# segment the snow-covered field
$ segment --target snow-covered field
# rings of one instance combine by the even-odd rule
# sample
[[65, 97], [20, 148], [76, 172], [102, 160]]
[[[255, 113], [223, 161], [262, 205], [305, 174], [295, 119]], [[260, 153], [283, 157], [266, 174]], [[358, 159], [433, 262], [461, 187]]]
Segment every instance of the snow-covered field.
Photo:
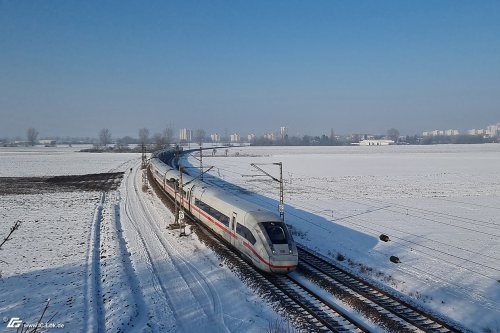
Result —
[[[342, 263], [348, 268], [402, 293], [415, 302], [445, 315], [477, 332], [500, 332], [500, 222], [498, 217], [500, 208], [500, 145], [449, 145], [442, 146], [230, 148], [227, 158], [220, 149], [215, 157], [204, 156], [204, 165], [216, 165], [210, 174], [223, 180], [210, 180], [272, 209], [277, 209], [278, 186], [264, 177], [241, 177], [258, 173], [249, 163], [283, 162], [285, 185], [286, 220], [293, 228], [296, 240]], [[15, 331], [5, 327], [15, 317], [27, 323], [36, 323], [48, 299], [52, 299], [43, 320], [64, 325], [60, 332], [97, 331], [153, 331], [262, 332], [281, 317], [244, 285], [195, 235], [181, 238], [166, 229], [173, 216], [151, 190], [144, 192], [138, 154], [92, 154], [75, 152], [75, 148], [0, 148], [0, 176], [37, 176], [79, 174], [114, 171], [126, 171], [120, 190], [103, 195], [98, 192], [61, 192], [24, 195], [0, 195], [0, 238], [4, 236], [15, 221], [20, 220], [22, 224], [0, 251], [0, 331]], [[273, 165], [260, 166], [276, 176], [279, 169]], [[395, 255], [402, 261], [396, 265], [388, 259]], [[378, 238], [383, 233], [391, 240], [385, 243]], [[199, 163], [193, 156], [187, 159], [195, 167]], [[232, 183], [252, 191], [243, 191]]]
[[5, 147], [0, 147], [0, 177], [17, 177], [40, 176], [73, 175], [121, 171], [125, 171], [123, 165], [133, 158], [139, 158], [141, 154], [133, 153], [89, 153], [79, 152], [80, 149], [91, 148], [91, 145], [76, 145], [73, 147], [64, 146], [60, 147], [44, 147], [40, 146], [30, 147], [17, 147], [13, 148]]
[[[213, 158], [210, 150], [203, 159], [205, 165], [216, 166], [210, 173], [228, 183], [237, 185], [256, 193], [250, 193], [226, 184], [226, 188], [277, 211], [279, 194], [277, 183], [265, 177], [247, 177], [253, 175], [262, 174], [249, 164], [255, 163], [275, 176], [279, 175], [278, 167], [268, 163], [283, 162], [283, 175], [285, 186], [286, 222], [294, 227], [296, 240], [336, 260], [341, 260], [347, 267], [401, 292], [425, 307], [441, 313], [475, 331], [500, 332], [500, 144], [479, 145], [398, 146], [370, 147], [232, 147], [227, 158], [221, 148]], [[378, 239], [381, 234], [388, 235], [391, 241], [385, 242]], [[198, 167], [198, 160], [190, 156], [188, 163]], [[396, 255], [400, 261], [397, 265], [388, 259]]]
[[166, 225], [172, 222], [173, 216], [151, 190], [142, 192], [142, 174], [139, 168], [140, 157], [135, 154], [97, 154], [79, 153], [67, 148], [50, 148], [36, 147], [31, 149], [3, 148], [0, 152], [1, 176], [38, 176], [116, 171], [126, 171], [120, 190], [104, 194], [97, 192], [61, 192], [24, 195], [0, 195], [0, 234], [2, 240], [16, 220], [21, 220], [22, 224], [0, 251], [0, 331], [14, 332], [18, 329], [6, 327], [19, 320], [26, 324], [35, 324], [41, 316], [49, 298], [48, 308], [41, 322], [59, 326], [58, 332], [263, 332], [280, 317], [245, 285], [204, 245], [194, 236], [179, 238], [177, 233], [167, 230]]

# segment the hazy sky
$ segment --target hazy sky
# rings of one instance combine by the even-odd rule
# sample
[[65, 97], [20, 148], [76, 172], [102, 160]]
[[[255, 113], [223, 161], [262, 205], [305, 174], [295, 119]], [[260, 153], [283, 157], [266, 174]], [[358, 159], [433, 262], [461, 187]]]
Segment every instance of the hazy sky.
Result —
[[148, 127], [152, 133], [160, 131], [171, 123], [174, 127], [203, 128], [209, 133], [223, 131], [260, 134], [287, 125], [291, 134], [312, 134], [329, 133], [332, 127], [339, 135], [352, 132], [385, 133], [388, 128], [395, 127], [403, 134], [414, 134], [423, 130], [482, 127], [500, 120], [500, 1], [421, 0], [370, 1], [267, 1], [244, 0], [212, 1], [34, 1], [0, 0], [0, 137], [24, 135], [29, 126], [37, 128], [41, 136], [96, 136], [99, 128], [108, 127], [115, 137], [127, 135], [136, 136], [139, 127]]

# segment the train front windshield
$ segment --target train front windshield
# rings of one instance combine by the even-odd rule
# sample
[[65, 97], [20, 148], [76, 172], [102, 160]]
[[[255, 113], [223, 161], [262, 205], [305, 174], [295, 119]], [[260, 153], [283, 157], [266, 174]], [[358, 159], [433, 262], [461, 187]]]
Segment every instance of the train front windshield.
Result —
[[264, 231], [266, 232], [272, 244], [286, 244], [288, 243], [288, 239], [285, 225], [283, 223], [279, 222], [261, 222], [259, 224]]

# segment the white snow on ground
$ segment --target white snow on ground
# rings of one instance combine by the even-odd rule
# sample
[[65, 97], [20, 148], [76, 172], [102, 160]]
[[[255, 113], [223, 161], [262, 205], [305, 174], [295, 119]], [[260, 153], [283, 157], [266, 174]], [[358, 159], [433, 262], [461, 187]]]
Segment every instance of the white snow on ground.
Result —
[[[345, 257], [344, 263], [347, 267], [401, 292], [419, 304], [447, 316], [473, 330], [480, 331], [490, 329], [494, 332], [500, 332], [500, 189], [500, 144], [478, 145], [400, 146], [373, 147], [235, 147], [230, 149], [227, 158], [221, 148], [213, 158], [209, 150], [203, 160], [206, 165], [216, 165], [211, 174], [229, 183], [238, 185], [255, 193], [248, 193], [228, 184], [222, 185], [272, 209], [277, 209], [278, 185], [265, 177], [245, 177], [260, 173], [249, 164], [282, 162], [285, 185], [286, 220], [293, 228], [298, 241], [336, 260]], [[271, 165], [261, 165], [267, 171], [278, 177], [278, 167]], [[379, 240], [381, 233], [390, 236], [389, 243]], [[402, 263], [394, 264], [389, 260], [390, 256], [397, 256]], [[189, 163], [198, 167], [199, 161], [190, 156]]]
[[33, 324], [39, 319], [48, 298], [52, 299], [42, 322], [65, 325], [57, 332], [76, 332], [80, 331], [111, 332], [263, 332], [280, 317], [223, 265], [213, 252], [200, 242], [194, 234], [180, 238], [177, 233], [166, 229], [167, 224], [172, 223], [172, 215], [151, 190], [142, 192], [142, 176], [136, 154], [96, 154], [76, 153], [69, 149], [56, 148], [48, 152], [40, 146], [27, 153], [25, 149], [7, 148], [0, 151], [1, 176], [37, 176], [118, 171], [126, 171], [120, 190], [105, 194], [96, 192], [66, 192], [25, 195], [0, 195], [0, 236], [4, 236], [15, 221], [22, 220], [22, 225], [0, 251], [0, 331], [16, 331], [6, 327], [12, 318], [20, 318], [24, 323]]
[[170, 212], [151, 190], [143, 192], [141, 184], [142, 174], [138, 168], [128, 175], [123, 185], [121, 217], [125, 234], [142, 290], [147, 293], [143, 296], [148, 306], [156, 305], [149, 310], [150, 324], [154, 331], [197, 332], [261, 332], [267, 329], [268, 324], [280, 317], [240, 282], [229, 269], [222, 267], [219, 259], [192, 234], [188, 237], [179, 237], [178, 231], [167, 230], [167, 225], [173, 223], [173, 217]]
[[[443, 314], [476, 331], [499, 331], [500, 319], [500, 237], [500, 175], [497, 170], [500, 160], [500, 145], [450, 146], [231, 148], [228, 157], [204, 157], [204, 163], [218, 166], [211, 172], [215, 176], [260, 194], [253, 194], [226, 183], [227, 188], [273, 209], [277, 207], [277, 185], [261, 177], [241, 177], [258, 172], [249, 163], [284, 162], [286, 220], [292, 225], [298, 241], [336, 260], [343, 256], [345, 266], [399, 291], [421, 305]], [[0, 176], [36, 176], [117, 171], [127, 171], [120, 190], [105, 195], [100, 204], [101, 192], [69, 192], [0, 196], [0, 236], [4, 236], [15, 221], [22, 220], [21, 227], [0, 251], [0, 326], [3, 331], [11, 318], [20, 318], [27, 323], [37, 322], [47, 299], [51, 299], [45, 320], [66, 325], [60, 332], [73, 332], [94, 329], [102, 331], [207, 331], [256, 332], [265, 331], [279, 316], [243, 285], [195, 235], [180, 238], [176, 232], [166, 230], [166, 225], [172, 222], [172, 215], [151, 190], [143, 192], [137, 154], [99, 154], [77, 153], [74, 149], [37, 147], [28, 149], [0, 148]], [[264, 164], [265, 169], [276, 175], [278, 167]], [[389, 243], [378, 240], [381, 233], [390, 236]], [[389, 261], [391, 255], [399, 257], [402, 263], [396, 264]], [[191, 164], [198, 165], [198, 161], [190, 157]]]
[[97, 192], [66, 192], [64, 193], [46, 193], [38, 195], [26, 195], [0, 196], [0, 231], [2, 239], [16, 220], [22, 220], [22, 225], [0, 251], [0, 268], [2, 275], [0, 282], [0, 331], [8, 332], [5, 324], [12, 318], [17, 317], [27, 323], [36, 323], [40, 316], [48, 298], [52, 299], [45, 320], [55, 315], [51, 322], [64, 324], [66, 332], [77, 332], [83, 327], [85, 307], [83, 300], [86, 280], [87, 237], [99, 196]]
[[142, 154], [134, 153], [94, 153], [78, 152], [82, 149], [91, 147], [87, 145], [80, 146], [76, 145], [72, 147], [63, 146], [61, 147], [44, 147], [40, 146], [30, 147], [0, 147], [0, 177], [17, 177], [40, 176], [74, 175], [94, 173], [112, 172], [125, 170], [124, 165], [130, 160], [134, 158], [139, 158]]

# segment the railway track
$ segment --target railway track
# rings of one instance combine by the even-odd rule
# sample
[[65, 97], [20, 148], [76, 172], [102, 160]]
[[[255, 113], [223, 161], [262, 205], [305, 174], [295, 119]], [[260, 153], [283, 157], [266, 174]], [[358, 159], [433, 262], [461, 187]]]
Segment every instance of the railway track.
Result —
[[[192, 216], [186, 214], [192, 223], [197, 225], [196, 232], [201, 241], [214, 250], [224, 261], [237, 270], [239, 275], [248, 281], [250, 285], [258, 289], [260, 293], [273, 302], [279, 303], [279, 311], [286, 312], [292, 322], [302, 330], [310, 332], [368, 332], [369, 330], [329, 302], [323, 299], [301, 283], [286, 275], [277, 275], [267, 274], [256, 269], [228, 247], [225, 242], [202, 225], [197, 223]], [[169, 209], [173, 209], [173, 199], [164, 191], [153, 182], [151, 182], [156, 192], [162, 196]]]
[[318, 329], [322, 331], [323, 327], [332, 332], [366, 332], [370, 331], [362, 324], [354, 320], [340, 308], [325, 300], [314, 292], [292, 277], [288, 275], [273, 275], [266, 278], [287, 297], [300, 306], [312, 316], [317, 321], [316, 325]]
[[[299, 266], [294, 274], [284, 275], [274, 275], [263, 273], [247, 263], [235, 252], [226, 246], [224, 241], [212, 233], [201, 224], [197, 224], [202, 232], [197, 232], [199, 238], [215, 251], [226, 263], [230, 263], [251, 286], [273, 302], [277, 302], [284, 311], [299, 330], [322, 332], [366, 332], [370, 331], [367, 325], [356, 320], [342, 309], [331, 302], [328, 298], [339, 299], [376, 325], [390, 332], [437, 332], [442, 333], [463, 331], [449, 323], [421, 310], [399, 298], [346, 271], [320, 255], [313, 252], [298, 244], [299, 256]], [[308, 280], [320, 287], [315, 289], [327, 290], [331, 297], [324, 298], [317, 292], [307, 287], [301, 280]], [[155, 186], [156, 190], [160, 192], [168, 199], [173, 200], [159, 187]], [[295, 274], [304, 278], [294, 278]], [[191, 220], [196, 223], [193, 218], [188, 215]]]
[[223, 241], [204, 227], [200, 225], [198, 236], [204, 243], [210, 247], [233, 269], [237, 270], [239, 275], [248, 282], [251, 287], [256, 288], [257, 292], [272, 302], [279, 304], [277, 310], [286, 314], [290, 320], [300, 331], [315, 332], [370, 332], [363, 324], [356, 321], [340, 309], [321, 297], [298, 281], [287, 275], [273, 275], [261, 272], [249, 264], [236, 253], [227, 247]]
[[[403, 331], [407, 331], [438, 332], [443, 333], [464, 331], [441, 319], [423, 311], [401, 299], [383, 290], [339, 267], [322, 256], [311, 251], [302, 246], [298, 245], [299, 257], [299, 269], [300, 273], [304, 274], [327, 290], [337, 295], [349, 295], [356, 305], [361, 306], [360, 311], [376, 320], [380, 320], [383, 326], [390, 330]], [[372, 311], [374, 310], [382, 316], [378, 316]]]

